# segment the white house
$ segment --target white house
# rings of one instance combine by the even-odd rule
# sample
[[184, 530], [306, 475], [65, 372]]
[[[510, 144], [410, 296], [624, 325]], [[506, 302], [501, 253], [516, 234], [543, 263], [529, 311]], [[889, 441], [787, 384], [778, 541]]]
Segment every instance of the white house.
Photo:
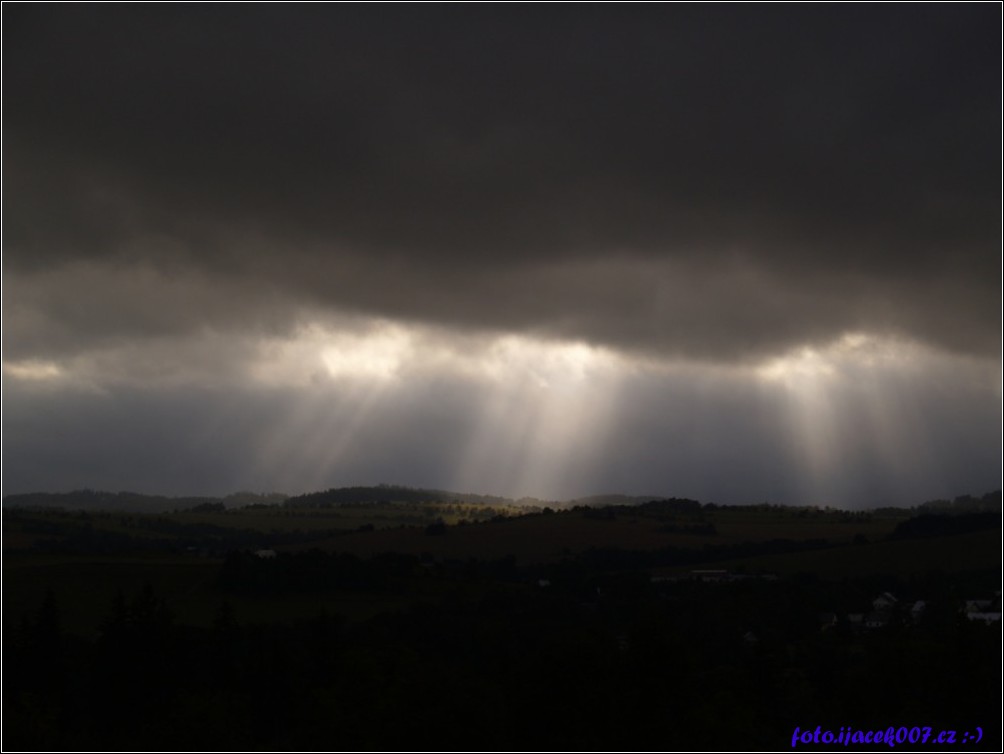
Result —
[[894, 607], [898, 601], [895, 596], [888, 592], [883, 592], [871, 602], [875, 611], [888, 610]]

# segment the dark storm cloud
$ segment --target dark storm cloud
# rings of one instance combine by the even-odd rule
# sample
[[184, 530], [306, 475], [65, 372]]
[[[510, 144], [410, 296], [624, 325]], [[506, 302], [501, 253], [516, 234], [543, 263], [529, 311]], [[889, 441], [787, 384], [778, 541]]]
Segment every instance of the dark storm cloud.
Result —
[[450, 325], [588, 339], [628, 350], [729, 360], [760, 356], [855, 330], [900, 334], [956, 351], [990, 355], [999, 344], [1000, 8], [993, 5], [772, 7], [720, 6], [566, 7], [189, 6], [4, 6], [4, 345], [23, 357], [104, 339], [184, 334], [210, 327], [271, 330], [295, 327], [300, 310], [352, 310]]

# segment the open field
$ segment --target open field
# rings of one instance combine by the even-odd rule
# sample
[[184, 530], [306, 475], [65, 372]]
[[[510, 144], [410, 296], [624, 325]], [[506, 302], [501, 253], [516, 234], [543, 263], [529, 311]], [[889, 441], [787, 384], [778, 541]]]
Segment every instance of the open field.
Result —
[[64, 623], [75, 628], [83, 635], [96, 635], [102, 621], [108, 617], [115, 593], [134, 594], [148, 584], [173, 604], [185, 605], [185, 618], [194, 623], [210, 623], [214, 610], [218, 608], [218, 597], [207, 598], [215, 591], [213, 586], [219, 569], [219, 562], [181, 556], [171, 557], [115, 557], [23, 554], [16, 556], [5, 556], [3, 573], [4, 619], [5, 630], [15, 626], [23, 614], [37, 609], [46, 590], [51, 590], [58, 599]]
[[[717, 510], [702, 514], [700, 518], [656, 516], [637, 509], [618, 509], [608, 517], [599, 509], [507, 518], [486, 525], [450, 527], [444, 536], [429, 536], [423, 529], [407, 528], [353, 533], [296, 546], [301, 548], [314, 546], [364, 556], [391, 551], [417, 554], [428, 553], [438, 558], [499, 558], [511, 556], [520, 564], [550, 562], [590, 548], [617, 548], [635, 550], [654, 550], [670, 546], [688, 549], [698, 549], [708, 545], [722, 545], [783, 539], [824, 539], [832, 543], [850, 543], [857, 537], [876, 539], [887, 536], [901, 519], [868, 515], [855, 517], [821, 513], [803, 516], [787, 512], [752, 513], [736, 509]], [[714, 526], [714, 534], [700, 534], [700, 526]]]
[[[209, 749], [311, 750], [347, 741], [360, 750], [407, 748], [435, 719], [458, 735], [455, 745], [498, 746], [493, 729], [513, 731], [512, 748], [537, 738], [537, 729], [560, 730], [554, 748], [588, 749], [597, 740], [609, 747], [658, 739], [669, 749], [734, 748], [734, 741], [770, 751], [787, 741], [795, 718], [861, 725], [920, 719], [948, 727], [984, 723], [999, 711], [998, 623], [967, 620], [959, 609], [970, 598], [999, 611], [1000, 533], [998, 514], [916, 516], [911, 510], [862, 513], [807, 509], [701, 507], [690, 500], [533, 513], [483, 507], [476, 516], [456, 505], [386, 503], [291, 509], [272, 507], [158, 513], [4, 510], [3, 629], [11, 688], [4, 705], [20, 748], [128, 750], [139, 740], [181, 750], [197, 737]], [[852, 627], [850, 613], [869, 614], [877, 595], [894, 592], [899, 607], [886, 628]], [[771, 575], [775, 578], [718, 579], [712, 584], [689, 576], [697, 568]], [[676, 739], [665, 739], [664, 711], [673, 709]], [[1000, 730], [987, 728], [986, 750], [998, 747]], [[908, 610], [919, 599], [929, 605], [918, 622]]]
[[[1001, 540], [1000, 531], [982, 531], [935, 539], [870, 542], [858, 545], [849, 545], [792, 553], [764, 555], [716, 561], [713, 567], [741, 571], [775, 573], [781, 576], [808, 573], [827, 579], [852, 578], [876, 574], [903, 576], [933, 572], [947, 573], [999, 568]], [[692, 566], [657, 569], [659, 573], [686, 573]]]
[[[830, 580], [880, 573], [907, 575], [933, 570], [964, 571], [999, 566], [1000, 531], [985, 531], [921, 540], [890, 540], [886, 538], [909, 512], [859, 513], [768, 508], [708, 508], [674, 513], [642, 506], [584, 509], [518, 516], [515, 510], [482, 507], [479, 514], [490, 521], [470, 524], [466, 506], [390, 503], [319, 509], [256, 508], [159, 514], [41, 511], [6, 511], [4, 523], [4, 627], [9, 629], [38, 607], [47, 589], [58, 597], [65, 623], [83, 636], [96, 636], [116, 594], [135, 594], [148, 583], [171, 608], [179, 624], [212, 626], [225, 600], [241, 621], [297, 620], [324, 610], [356, 621], [440, 598], [457, 586], [421, 574], [409, 576], [391, 592], [327, 589], [322, 592], [249, 596], [222, 591], [218, 580], [226, 551], [268, 548], [287, 554], [317, 550], [366, 558], [396, 552], [429, 563], [509, 561], [516, 567], [539, 567], [571, 560], [594, 551], [654, 554], [645, 568], [652, 573], [682, 573], [701, 566], [780, 574], [812, 573]], [[795, 552], [771, 551], [777, 540], [812, 544]], [[728, 548], [754, 546], [754, 554], [735, 558]], [[466, 523], [440, 526], [452, 517]]]

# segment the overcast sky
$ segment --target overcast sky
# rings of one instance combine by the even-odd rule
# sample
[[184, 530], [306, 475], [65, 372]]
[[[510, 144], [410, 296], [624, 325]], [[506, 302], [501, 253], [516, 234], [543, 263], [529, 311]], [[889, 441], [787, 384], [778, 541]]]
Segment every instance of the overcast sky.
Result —
[[382, 482], [557, 499], [603, 492], [691, 496], [705, 501], [811, 503], [862, 507], [998, 489], [1001, 481], [1001, 8], [998, 4], [770, 6], [22, 5], [3, 5], [3, 492], [92, 488], [174, 494], [313, 489]]

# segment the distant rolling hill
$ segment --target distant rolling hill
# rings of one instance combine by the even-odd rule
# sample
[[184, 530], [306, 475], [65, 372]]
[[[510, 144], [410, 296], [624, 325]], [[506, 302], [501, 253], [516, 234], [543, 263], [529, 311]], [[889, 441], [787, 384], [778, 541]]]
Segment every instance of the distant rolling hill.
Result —
[[[517, 503], [508, 498], [470, 493], [459, 493], [450, 491], [415, 488], [404, 486], [382, 484], [375, 486], [360, 486], [336, 488], [290, 497], [285, 504], [290, 507], [332, 507], [342, 505], [372, 503], [460, 503], [494, 505], [512, 505]], [[533, 500], [519, 502], [537, 504], [541, 501]]]
[[[512, 506], [532, 510], [541, 508], [566, 509], [578, 507], [600, 508], [669, 507], [678, 512], [686, 510], [701, 510], [702, 504], [695, 500], [654, 495], [601, 494], [562, 501], [550, 501], [527, 497], [516, 500], [500, 496], [384, 484], [372, 486], [356, 486], [335, 488], [293, 496], [275, 492], [265, 494], [243, 491], [224, 496], [189, 496], [173, 497], [124, 491], [118, 492], [97, 491], [86, 489], [63, 493], [38, 492], [6, 495], [1, 502], [4, 508], [50, 508], [54, 509], [140, 513], [163, 513], [196, 509], [225, 509], [282, 505], [292, 508], [334, 508], [347, 505], [393, 503], [418, 505], [437, 503], [478, 505], [503, 507]], [[1001, 511], [1001, 490], [979, 496], [963, 495], [951, 500], [933, 500], [913, 508], [917, 513], [939, 516]]]
[[8, 495], [3, 497], [3, 508], [48, 508], [68, 510], [103, 511], [138, 513], [164, 513], [177, 510], [189, 510], [202, 507], [222, 508], [244, 507], [256, 504], [274, 505], [282, 503], [288, 496], [278, 493], [260, 494], [243, 492], [223, 497], [200, 496], [182, 497], [171, 497], [128, 492], [111, 492], [87, 490], [79, 490], [65, 493], [31, 493]]

